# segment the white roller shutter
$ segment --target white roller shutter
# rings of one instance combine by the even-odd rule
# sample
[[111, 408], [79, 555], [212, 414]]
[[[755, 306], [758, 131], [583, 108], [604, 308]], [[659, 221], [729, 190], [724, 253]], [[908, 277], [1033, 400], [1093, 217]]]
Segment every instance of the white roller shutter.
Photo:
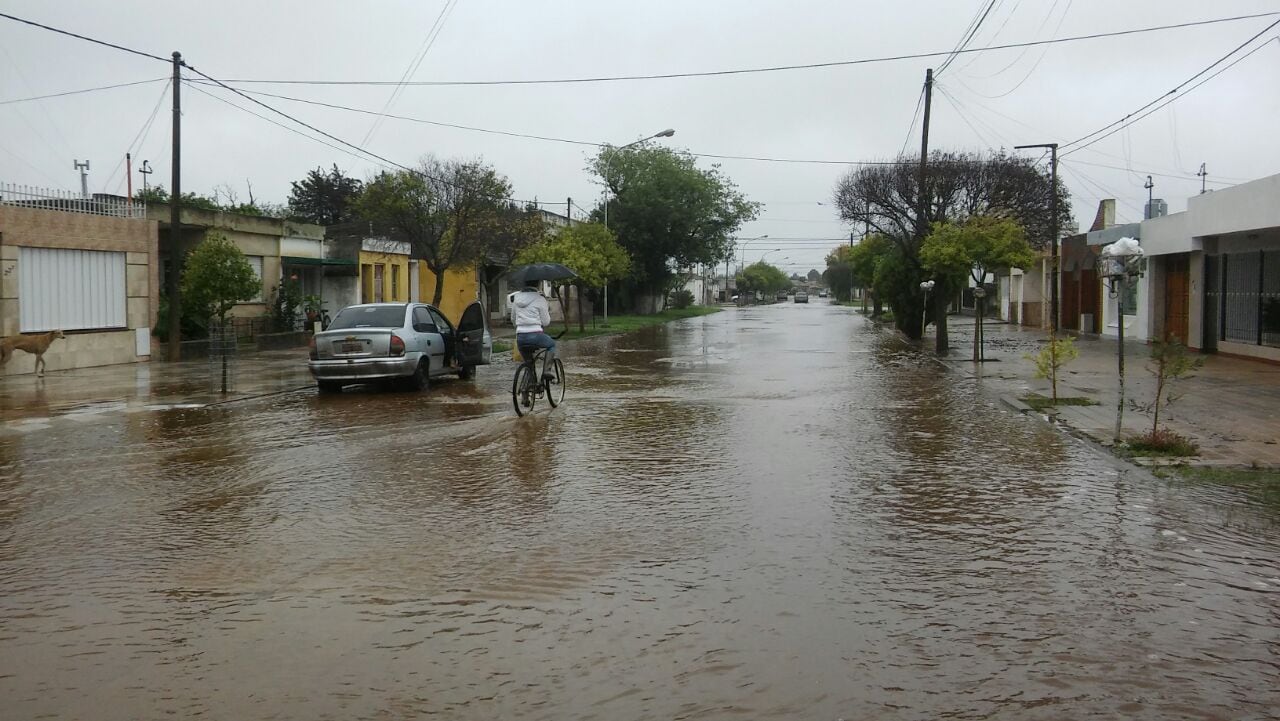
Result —
[[19, 257], [19, 311], [21, 332], [121, 328], [127, 327], [126, 254], [122, 252], [32, 248], [21, 247]]

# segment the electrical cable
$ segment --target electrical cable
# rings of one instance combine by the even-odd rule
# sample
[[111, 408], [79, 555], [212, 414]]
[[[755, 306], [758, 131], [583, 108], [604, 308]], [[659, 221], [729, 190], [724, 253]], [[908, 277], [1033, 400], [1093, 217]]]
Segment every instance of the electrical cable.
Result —
[[[1280, 20], [1276, 20], [1217, 60], [1210, 64], [1162, 95], [1131, 112], [1122, 118], [1061, 146], [1060, 150], [1089, 141], [1080, 147], [1085, 147], [1113, 134], [1116, 130], [1107, 131], [1118, 126], [1122, 127], [1129, 119], [1166, 99], [1170, 102], [1174, 99], [1184, 96], [1188, 93], [1177, 95], [1180, 90], [1209, 72], [1266, 33], [1280, 24]], [[1268, 44], [1268, 41], [1236, 60], [1207, 79], [1211, 79]], [[1074, 152], [1081, 148], [1073, 148], [1066, 153]], [[1194, 87], [1198, 87], [1204, 83], [1199, 83]], [[1101, 137], [1093, 138], [1105, 132]], [[1138, 119], [1151, 113], [1146, 113]], [[1160, 108], [1156, 107], [1152, 112]]]
[[925, 88], [922, 86], [915, 111], [908, 129], [908, 133], [898, 154], [898, 157], [904, 157], [907, 146], [914, 134], [914, 129], [923, 107], [925, 94]]
[[[131, 153], [143, 142], [148, 134], [169, 91], [169, 83], [166, 83], [150, 115], [128, 146], [126, 152]], [[108, 189], [116, 175], [125, 164], [125, 160], [122, 157], [103, 183], [102, 187], [104, 191]], [[123, 185], [127, 178], [122, 178], [120, 185]], [[115, 189], [119, 191], [119, 184]]]
[[[711, 77], [840, 67], [950, 56], [953, 51], [934, 51], [827, 62], [783, 65], [710, 71], [537, 79], [413, 81], [402, 83], [409, 87], [430, 86], [480, 86], [566, 84], [652, 80], [700, 77]], [[1001, 44], [983, 48], [969, 48], [962, 50], [957, 54], [977, 53], [1118, 37], [1247, 20], [1280, 15], [1280, 11], [1270, 12], [1096, 33], [1043, 40]], [[225, 80], [229, 84], [267, 84], [357, 86], [386, 86], [400, 84], [394, 81], [236, 78]]]
[[973, 25], [971, 30], [952, 54], [945, 60], [941, 66], [934, 74], [935, 80], [946, 70], [972, 40], [996, 4], [997, 0], [991, 0], [976, 23]]
[[4, 100], [0, 100], [0, 105], [5, 105], [50, 99], [86, 93], [128, 87], [169, 80], [168, 76], [150, 79], [75, 90], [61, 92], [44, 95]]
[[[401, 77], [401, 83], [395, 87], [382, 108], [381, 113], [385, 114], [402, 93], [405, 87], [403, 83], [415, 75], [431, 49], [443, 28], [443, 24], [456, 4], [456, 0], [447, 0], [424, 38], [423, 45], [410, 61]], [[385, 119], [385, 115], [379, 115], [361, 141], [360, 145], [366, 145], [370, 141]]]

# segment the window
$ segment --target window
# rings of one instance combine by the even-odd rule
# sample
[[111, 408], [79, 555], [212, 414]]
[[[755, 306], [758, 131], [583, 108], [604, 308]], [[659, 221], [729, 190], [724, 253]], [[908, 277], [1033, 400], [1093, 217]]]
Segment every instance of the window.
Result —
[[348, 307], [339, 312], [327, 329], [331, 330], [370, 327], [385, 328], [399, 328], [404, 325], [405, 317], [405, 306], [367, 306], [365, 307]]
[[32, 248], [20, 247], [19, 252], [19, 316], [21, 332], [115, 328], [127, 328], [126, 295], [126, 255], [122, 252]]
[[449, 333], [452, 329], [451, 325], [435, 308], [430, 308], [429, 311], [433, 321], [437, 326], [440, 333]]
[[390, 268], [391, 270], [391, 300], [396, 301], [402, 300], [400, 293], [400, 266], [392, 264]]
[[433, 321], [430, 316], [426, 308], [420, 306], [414, 308], [413, 315], [413, 321], [415, 325], [423, 324], [424, 325], [433, 325]]
[[373, 267], [373, 302], [383, 302], [384, 298], [384, 278], [385, 266], [382, 264], [375, 264]]
[[248, 302], [255, 303], [265, 302], [262, 288], [263, 270], [263, 256], [258, 256], [246, 255], [245, 257], [253, 269], [254, 273], [258, 280], [258, 293]]

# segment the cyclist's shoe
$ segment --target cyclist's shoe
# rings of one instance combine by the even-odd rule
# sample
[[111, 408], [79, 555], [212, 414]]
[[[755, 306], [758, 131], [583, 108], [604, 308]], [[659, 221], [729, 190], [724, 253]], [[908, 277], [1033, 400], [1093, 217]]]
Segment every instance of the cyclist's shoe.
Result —
[[549, 384], [558, 382], [557, 378], [554, 374], [550, 373], [544, 373], [542, 377], [543, 382]]

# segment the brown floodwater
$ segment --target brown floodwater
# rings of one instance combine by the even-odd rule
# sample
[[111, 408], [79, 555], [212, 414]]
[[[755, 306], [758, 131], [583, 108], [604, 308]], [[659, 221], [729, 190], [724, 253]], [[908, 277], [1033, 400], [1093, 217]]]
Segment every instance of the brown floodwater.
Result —
[[995, 397], [842, 308], [815, 304], [735, 310], [565, 349], [570, 384], [565, 406], [517, 419], [510, 408], [508, 360], [482, 370], [477, 382], [444, 381], [422, 395], [359, 390], [321, 398], [312, 389], [213, 407], [144, 409], [59, 420], [35, 431], [0, 433], [0, 719], [224, 718], [229, 719], [1031, 719], [1126, 718], [1262, 719], [1280, 707], [1280, 513], [1238, 489], [1171, 484], [1122, 465], [1039, 421], [1004, 411]]

